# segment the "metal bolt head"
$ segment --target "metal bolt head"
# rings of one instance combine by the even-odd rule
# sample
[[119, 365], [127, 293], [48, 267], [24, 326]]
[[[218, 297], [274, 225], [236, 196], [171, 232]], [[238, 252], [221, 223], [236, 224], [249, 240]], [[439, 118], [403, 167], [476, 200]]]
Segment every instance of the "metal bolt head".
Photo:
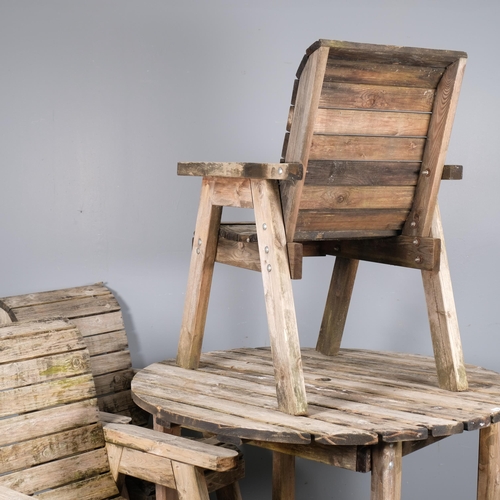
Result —
[[417, 238], [415, 238], [412, 243], [416, 246], [418, 246], [420, 243], [419, 239]]
[[430, 173], [429, 169], [426, 169], [421, 172], [423, 174], [421, 175], [428, 176], [430, 175]]
[[263, 230], [266, 230], [267, 228], [267, 224], [265, 223], [264, 222], [262, 226]]
[[268, 264], [267, 267], [267, 271], [270, 272], [271, 272], [272, 268], [271, 264]]
[[388, 468], [391, 469], [394, 467], [394, 463], [391, 461], [390, 463], [389, 461]]
[[268, 254], [270, 250], [268, 246], [265, 246], [265, 250], [264, 248], [266, 254]]
[[200, 254], [200, 248], [196, 248], [196, 253], [199, 254]]
[[422, 262], [422, 258], [419, 256], [418, 255], [415, 259], [415, 262], [418, 264]]
[[283, 174], [283, 169], [284, 168], [280, 167], [278, 169], [278, 174], [281, 175]]
[[201, 246], [202, 245], [202, 241], [200, 237], [198, 240], [198, 246]]
[[417, 222], [416, 221], [412, 221], [410, 224], [411, 227], [415, 227], [417, 226]]

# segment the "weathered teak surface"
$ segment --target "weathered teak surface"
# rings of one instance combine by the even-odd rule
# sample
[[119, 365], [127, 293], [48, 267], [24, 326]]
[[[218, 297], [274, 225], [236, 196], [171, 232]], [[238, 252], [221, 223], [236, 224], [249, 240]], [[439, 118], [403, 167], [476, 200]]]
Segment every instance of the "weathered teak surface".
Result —
[[47, 320], [36, 322], [22, 322], [0, 327], [0, 499], [18, 499], [35, 497], [52, 500], [90, 500], [119, 499], [124, 476], [128, 474], [176, 489], [180, 500], [208, 500], [208, 490], [203, 472], [206, 468], [217, 473], [237, 468], [242, 473], [237, 451], [163, 434], [136, 426], [121, 424], [102, 424], [99, 419], [99, 413], [88, 351], [77, 328], [64, 320]]
[[478, 500], [492, 500], [500, 495], [500, 464], [498, 430], [500, 418], [500, 374], [467, 364], [470, 391], [458, 393], [437, 388], [435, 363], [432, 358], [414, 355], [341, 349], [334, 361], [312, 349], [302, 349], [303, 371], [309, 404], [308, 416], [293, 416], [280, 413], [274, 393], [273, 362], [269, 348], [254, 349], [246, 348], [202, 354], [198, 371], [189, 371], [178, 367], [173, 360], [153, 364], [138, 373], [131, 384], [134, 400], [159, 420], [213, 433], [230, 442], [242, 441], [275, 451], [275, 499], [294, 500], [289, 485], [279, 479], [293, 474], [293, 455], [356, 471], [372, 471], [372, 500], [396, 499], [401, 486], [401, 457], [446, 437], [466, 431], [480, 430], [481, 442], [478, 491]]
[[130, 352], [120, 305], [110, 290], [101, 283], [92, 285], [0, 298], [0, 314], [3, 312], [4, 324], [16, 321], [38, 320], [53, 317], [65, 317], [80, 330], [91, 357], [91, 365], [97, 392], [100, 409], [107, 412], [131, 416], [134, 424], [141, 425], [147, 423], [147, 415], [133, 403], [130, 393], [130, 385], [134, 372], [132, 368]]
[[[293, 93], [281, 163], [178, 163], [178, 175], [202, 176], [202, 191], [196, 225], [177, 360], [180, 367], [195, 369], [199, 363], [214, 263], [218, 262], [262, 272], [279, 407], [284, 412], [297, 415], [307, 413], [306, 393], [301, 368], [300, 349], [290, 278], [301, 278], [303, 256], [336, 255], [336, 262], [317, 345], [318, 352], [330, 355], [338, 353], [359, 259], [418, 269], [422, 271], [440, 387], [455, 391], [467, 390], [460, 338], [437, 201], [440, 180], [461, 177], [461, 168], [444, 164], [467, 56], [462, 52], [375, 45], [321, 40], [309, 48], [298, 71]], [[244, 224], [220, 224], [223, 206], [254, 208], [255, 222]]]

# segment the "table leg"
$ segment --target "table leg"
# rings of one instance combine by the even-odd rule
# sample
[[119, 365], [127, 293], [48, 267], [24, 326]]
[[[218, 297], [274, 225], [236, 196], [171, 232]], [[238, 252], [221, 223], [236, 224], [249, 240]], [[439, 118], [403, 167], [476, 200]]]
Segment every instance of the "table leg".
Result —
[[480, 430], [479, 449], [478, 483], [477, 500], [495, 500], [500, 499], [500, 423], [496, 423]]
[[401, 500], [401, 483], [402, 461], [402, 442], [397, 443], [380, 443], [372, 448], [372, 464], [371, 487], [371, 500]]
[[273, 451], [273, 473], [272, 496], [272, 500], [295, 500], [295, 456]]
[[[176, 491], [168, 487], [156, 484], [156, 500], [178, 500], [178, 495]], [[154, 430], [161, 432], [180, 436], [181, 432], [181, 426], [173, 426], [169, 428], [156, 423], [156, 419], [153, 419], [154, 422], [153, 425]]]

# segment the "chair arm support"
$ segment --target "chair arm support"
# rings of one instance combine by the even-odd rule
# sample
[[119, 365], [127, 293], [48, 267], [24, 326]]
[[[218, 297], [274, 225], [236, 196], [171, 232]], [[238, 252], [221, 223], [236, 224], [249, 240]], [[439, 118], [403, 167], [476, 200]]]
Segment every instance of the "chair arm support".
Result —
[[303, 168], [301, 163], [261, 163], [211, 162], [178, 162], [177, 175], [190, 176], [218, 177], [264, 179], [281, 180], [300, 180], [303, 176]]
[[22, 493], [17, 492], [11, 489], [4, 486], [0, 485], [0, 500], [32, 500], [32, 497], [29, 496]]
[[225, 448], [207, 444], [181, 437], [155, 431], [132, 425], [123, 424], [105, 423], [103, 427], [106, 442], [119, 446], [133, 449], [164, 458], [215, 471], [225, 471], [234, 468], [238, 462], [238, 452]]

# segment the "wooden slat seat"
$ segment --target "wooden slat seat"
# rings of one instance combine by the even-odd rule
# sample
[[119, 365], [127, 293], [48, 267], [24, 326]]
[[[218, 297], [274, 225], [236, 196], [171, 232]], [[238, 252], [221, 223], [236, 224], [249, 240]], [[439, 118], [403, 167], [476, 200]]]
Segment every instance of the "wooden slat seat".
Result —
[[[0, 326], [0, 499], [36, 498], [52, 500], [99, 500], [128, 498], [124, 485], [124, 475], [130, 475], [178, 490], [180, 500], [208, 500], [208, 487], [203, 475], [205, 468], [219, 474], [229, 470], [231, 483], [237, 481], [244, 471], [238, 451], [163, 434], [134, 425], [111, 423], [102, 425], [91, 368], [91, 362], [88, 350], [77, 327], [64, 319], [33, 321]], [[211, 481], [216, 487], [224, 485], [224, 480]]]
[[[199, 365], [214, 262], [218, 262], [262, 272], [271, 345], [274, 356], [277, 397], [282, 411], [293, 414], [307, 414], [307, 408], [291, 280], [302, 278], [302, 257], [333, 254], [336, 258], [317, 346], [322, 354], [335, 355], [339, 350], [359, 259], [417, 269], [422, 272], [439, 385], [453, 391], [467, 390], [467, 381], [437, 199], [441, 179], [459, 178], [462, 169], [444, 164], [467, 57], [464, 52], [320, 40], [309, 48], [299, 67], [293, 89], [280, 165], [275, 164], [195, 162], [178, 164], [178, 175], [203, 176], [177, 359], [179, 366], [192, 369]], [[221, 224], [222, 209], [226, 206], [254, 209], [255, 221], [251, 224]]]

